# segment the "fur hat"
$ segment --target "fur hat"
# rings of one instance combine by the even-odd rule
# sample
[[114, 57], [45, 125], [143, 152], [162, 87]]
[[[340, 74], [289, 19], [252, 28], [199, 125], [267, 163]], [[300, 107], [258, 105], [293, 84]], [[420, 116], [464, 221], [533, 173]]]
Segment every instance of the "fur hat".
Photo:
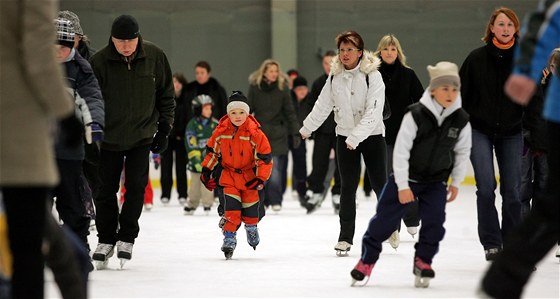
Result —
[[74, 13], [68, 10], [63, 10], [65, 11], [59, 11], [58, 13], [58, 17], [64, 19], [69, 20], [72, 24], [75, 30], [75, 34], [82, 36], [84, 35], [83, 31], [81, 27], [79, 17]]
[[61, 45], [69, 48], [73, 48], [74, 44], [75, 31], [71, 21], [62, 18], [58, 18], [54, 20], [56, 32], [56, 37], [57, 43]]
[[111, 36], [118, 39], [128, 40], [136, 38], [139, 36], [139, 26], [136, 20], [133, 16], [129, 15], [121, 15], [115, 19], [112, 25], [111, 32]]
[[298, 76], [293, 80], [292, 89], [294, 89], [299, 86], [306, 86], [307, 88], [307, 81], [304, 77], [300, 76]]
[[429, 65], [427, 68], [430, 78], [429, 90], [432, 90], [440, 86], [445, 85], [449, 85], [460, 89], [460, 78], [458, 72], [458, 68], [456, 64], [449, 62], [445, 61], [441, 61], [434, 66]]
[[244, 110], [248, 115], [250, 111], [250, 106], [246, 103], [247, 99], [244, 94], [240, 91], [233, 91], [229, 98], [229, 103], [227, 106], [227, 114], [229, 114], [231, 110], [236, 109], [240, 109]]

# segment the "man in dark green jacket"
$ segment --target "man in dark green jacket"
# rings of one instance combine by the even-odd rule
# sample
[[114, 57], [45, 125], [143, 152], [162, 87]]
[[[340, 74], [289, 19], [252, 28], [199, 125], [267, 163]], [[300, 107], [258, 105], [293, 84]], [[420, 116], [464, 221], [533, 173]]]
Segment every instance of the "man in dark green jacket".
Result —
[[[96, 53], [91, 59], [91, 64], [100, 85], [105, 103], [105, 136], [101, 146], [100, 169], [101, 187], [95, 201], [97, 214], [96, 223], [99, 241], [92, 258], [96, 261], [98, 270], [104, 268], [114, 252], [115, 244], [122, 267], [126, 261], [131, 259], [132, 247], [139, 232], [138, 220], [142, 212], [144, 192], [148, 180], [149, 152], [159, 153], [167, 148], [167, 138], [173, 123], [175, 105], [173, 95], [172, 75], [168, 61], [163, 51], [155, 45], [141, 38], [137, 21], [131, 15], [121, 15], [114, 20], [108, 45]], [[125, 171], [125, 186], [127, 191], [120, 215], [116, 198], [123, 164]]]

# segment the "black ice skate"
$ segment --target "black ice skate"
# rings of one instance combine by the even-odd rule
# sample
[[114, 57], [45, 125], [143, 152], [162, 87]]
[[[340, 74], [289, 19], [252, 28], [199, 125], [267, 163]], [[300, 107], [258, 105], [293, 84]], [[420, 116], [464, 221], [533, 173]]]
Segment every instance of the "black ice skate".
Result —
[[109, 258], [113, 256], [114, 252], [114, 245], [110, 244], [103, 243], [99, 243], [96, 248], [96, 249], [93, 254], [92, 258], [95, 263], [96, 269], [98, 270], [102, 270], [106, 268], [108, 263]]
[[352, 281], [351, 286], [355, 286], [357, 282], [363, 281], [367, 276], [367, 280], [362, 284], [357, 285], [359, 286], [364, 286], [368, 283], [374, 264], [366, 264], [362, 262], [362, 260], [361, 259], [351, 272]]
[[312, 213], [321, 206], [322, 203], [325, 198], [325, 195], [321, 193], [310, 193], [308, 190], [308, 199], [306, 205], [307, 214], [311, 214]]
[[120, 260], [120, 266], [122, 270], [123, 268], [125, 263], [131, 259], [133, 244], [128, 242], [119, 241], [116, 243], [117, 249], [117, 256]]
[[335, 252], [336, 250], [336, 255], [340, 257], [344, 256], [348, 256], [348, 252], [350, 251], [352, 244], [349, 243], [345, 241], [340, 241], [334, 246]]
[[234, 232], [224, 232], [224, 237], [223, 244], [221, 248], [221, 249], [224, 253], [225, 257], [227, 260], [231, 259], [234, 251], [235, 250], [237, 241], [236, 240], [236, 233]]
[[415, 257], [413, 269], [413, 272], [415, 276], [415, 287], [420, 288], [428, 288], [430, 279], [435, 278], [435, 273], [430, 264], [425, 263], [423, 260], [418, 257]]
[[255, 251], [256, 249], [257, 244], [258, 245], [260, 241], [257, 225], [245, 225], [246, 232], [247, 236], [247, 241], [251, 247], [253, 247]]

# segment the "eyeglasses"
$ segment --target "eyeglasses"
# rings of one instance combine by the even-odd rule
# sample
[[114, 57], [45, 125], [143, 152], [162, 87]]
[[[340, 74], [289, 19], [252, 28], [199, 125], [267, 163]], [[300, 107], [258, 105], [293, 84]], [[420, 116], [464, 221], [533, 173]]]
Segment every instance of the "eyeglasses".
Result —
[[360, 49], [352, 48], [349, 48], [345, 49], [339, 49], [337, 50], [339, 54], [341, 53], [345, 53], [345, 52], [350, 54], [356, 52], [361, 51]]

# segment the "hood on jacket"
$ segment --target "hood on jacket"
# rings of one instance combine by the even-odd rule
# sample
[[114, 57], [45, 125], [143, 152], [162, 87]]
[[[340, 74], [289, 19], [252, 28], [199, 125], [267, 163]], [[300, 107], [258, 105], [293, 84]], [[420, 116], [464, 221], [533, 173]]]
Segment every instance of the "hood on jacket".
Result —
[[[367, 74], [379, 69], [382, 60], [377, 57], [370, 51], [363, 50], [363, 55], [359, 62], [359, 69], [362, 73]], [[343, 65], [340, 61], [338, 54], [333, 59], [331, 63], [331, 70], [330, 75], [332, 76], [343, 72], [345, 69]]]
[[436, 107], [435, 108], [436, 103], [435, 99], [432, 98], [430, 90], [426, 89], [423, 94], [419, 102], [429, 109], [438, 121], [438, 124], [441, 124], [446, 117], [447, 117], [457, 110], [461, 108], [462, 104], [462, 100], [460, 92], [458, 93], [457, 98], [453, 104], [444, 110], [441, 116]]

